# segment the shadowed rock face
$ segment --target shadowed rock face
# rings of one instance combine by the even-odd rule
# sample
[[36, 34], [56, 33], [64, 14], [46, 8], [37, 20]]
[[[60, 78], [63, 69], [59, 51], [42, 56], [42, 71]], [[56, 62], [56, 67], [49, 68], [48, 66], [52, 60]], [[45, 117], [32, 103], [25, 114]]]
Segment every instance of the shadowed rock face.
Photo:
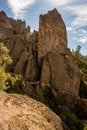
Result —
[[66, 52], [67, 44], [67, 37], [66, 28], [61, 16], [57, 11], [55, 8], [54, 10], [50, 11], [46, 14], [44, 15], [40, 15], [39, 28], [39, 34], [38, 41], [39, 39], [38, 48], [38, 56], [39, 60], [43, 58], [48, 52], [54, 49], [58, 51], [60, 53], [64, 54]]
[[36, 60], [37, 60], [36, 57], [36, 47], [38, 35], [38, 32], [34, 31], [34, 34], [33, 32], [31, 42], [26, 40], [28, 39], [26, 38], [27, 34], [30, 35], [30, 26], [26, 27], [26, 22], [24, 21], [19, 20], [15, 20], [11, 18], [7, 17], [8, 16], [4, 13], [6, 12], [1, 11], [0, 14], [0, 42], [2, 42], [9, 48], [11, 57], [12, 57], [13, 61], [13, 63], [8, 67], [8, 71], [10, 71], [17, 74], [21, 74], [26, 79], [29, 81], [36, 81], [36, 80], [38, 77], [38, 69], [37, 65], [38, 67]]
[[41, 77], [41, 85], [43, 89], [45, 94], [47, 93], [48, 96], [48, 92], [49, 94], [51, 89], [51, 91], [54, 96], [56, 100], [58, 105], [63, 105], [67, 106], [70, 110], [74, 109], [74, 106], [77, 101], [77, 100], [79, 97], [79, 89], [81, 76], [80, 72], [78, 68], [75, 64], [72, 59], [69, 55], [62, 55], [60, 54], [56, 51], [52, 51], [48, 53], [45, 57], [43, 61]]
[[24, 96], [13, 94], [0, 93], [0, 130], [63, 130], [62, 122], [61, 119], [48, 108], [44, 105], [43, 104], [36, 101], [26, 96]]

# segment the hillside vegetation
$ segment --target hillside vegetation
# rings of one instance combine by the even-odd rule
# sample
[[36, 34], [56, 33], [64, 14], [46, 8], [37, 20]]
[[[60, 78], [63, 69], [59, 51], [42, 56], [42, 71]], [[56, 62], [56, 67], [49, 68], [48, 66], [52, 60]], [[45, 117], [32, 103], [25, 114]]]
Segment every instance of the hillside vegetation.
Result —
[[78, 57], [74, 57], [74, 59], [76, 63], [80, 69], [83, 73], [84, 77], [84, 78], [87, 82], [87, 62], [83, 60]]

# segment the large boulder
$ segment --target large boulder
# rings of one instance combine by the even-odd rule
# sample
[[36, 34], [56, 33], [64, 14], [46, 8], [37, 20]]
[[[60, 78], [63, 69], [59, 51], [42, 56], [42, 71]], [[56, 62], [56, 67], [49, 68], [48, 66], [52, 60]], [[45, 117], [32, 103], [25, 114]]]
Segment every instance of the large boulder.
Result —
[[54, 49], [55, 49], [59, 52], [63, 54], [66, 52], [67, 44], [67, 37], [66, 28], [61, 16], [57, 11], [55, 8], [54, 10], [50, 11], [46, 14], [44, 15], [40, 15], [39, 28], [38, 41], [39, 39], [38, 44], [38, 55], [39, 61], [50, 51]]
[[59, 54], [56, 50], [52, 50], [54, 51], [49, 52], [45, 57], [43, 61], [42, 69], [41, 74], [41, 85], [43, 89], [45, 94], [51, 91], [55, 98], [59, 106], [60, 105], [67, 106], [70, 110], [73, 109], [76, 102], [79, 96], [78, 97], [79, 91], [80, 82], [81, 76], [80, 71], [76, 64], [75, 64], [70, 56], [66, 54], [67, 55], [63, 55]]
[[36, 101], [36, 100], [30, 98], [26, 96], [14, 94], [10, 94], [2, 93], [1, 91], [0, 96], [0, 130], [63, 130], [63, 125], [61, 119], [54, 113], [51, 110], [41, 103]]

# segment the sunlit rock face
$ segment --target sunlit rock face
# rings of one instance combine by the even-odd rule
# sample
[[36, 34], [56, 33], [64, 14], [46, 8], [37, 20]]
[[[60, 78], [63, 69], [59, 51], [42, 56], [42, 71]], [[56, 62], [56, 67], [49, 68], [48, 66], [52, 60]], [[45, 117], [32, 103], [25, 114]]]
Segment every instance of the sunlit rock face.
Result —
[[61, 16], [57, 11], [55, 8], [54, 10], [50, 11], [46, 14], [44, 15], [40, 15], [39, 27], [38, 44], [38, 60], [41, 66], [41, 85], [43, 89], [45, 94], [48, 92], [47, 94], [49, 95], [51, 91], [55, 98], [58, 105], [67, 106], [70, 110], [74, 109], [74, 106], [77, 101], [77, 100], [79, 97], [79, 89], [81, 77], [80, 71], [79, 69], [74, 62], [70, 52], [69, 51], [67, 47], [67, 35], [66, 28]]
[[63, 127], [61, 119], [54, 113], [51, 110], [41, 103], [36, 101], [36, 100], [29, 98], [29, 97], [17, 94], [8, 94], [0, 92], [0, 130], [64, 130]]
[[41, 77], [41, 82], [42, 90], [43, 88], [45, 95], [46, 93], [46, 96], [50, 94], [52, 91], [52, 93], [54, 96], [58, 105], [66, 106], [71, 110], [75, 109], [74, 108], [75, 102], [76, 104], [78, 97], [79, 99], [79, 91], [81, 76], [80, 70], [79, 69], [73, 61], [73, 59], [69, 56], [71, 55], [65, 54], [67, 55], [62, 55], [56, 51], [54, 50], [51, 51], [47, 54], [43, 60], [42, 66]]
[[39, 34], [38, 41], [39, 39], [38, 48], [38, 56], [39, 60], [43, 58], [48, 52], [54, 49], [58, 51], [60, 53], [64, 54], [66, 52], [67, 44], [67, 37], [66, 28], [61, 16], [57, 11], [55, 8], [54, 10], [50, 11], [46, 14], [42, 15], [40, 15], [39, 26]]

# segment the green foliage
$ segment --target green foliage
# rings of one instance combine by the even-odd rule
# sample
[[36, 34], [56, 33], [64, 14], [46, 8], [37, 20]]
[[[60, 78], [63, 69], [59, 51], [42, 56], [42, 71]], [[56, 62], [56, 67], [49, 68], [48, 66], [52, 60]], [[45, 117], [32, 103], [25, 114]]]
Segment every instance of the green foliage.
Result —
[[11, 64], [12, 62], [12, 60], [9, 54], [9, 51], [7, 47], [4, 47], [6, 46], [2, 43], [0, 43], [0, 89], [4, 91], [5, 91], [9, 88], [7, 80], [7, 76], [6, 69], [7, 65]]
[[12, 60], [9, 54], [9, 49], [2, 43], [0, 43], [0, 67], [3, 67], [5, 69], [7, 66], [8, 65], [12, 63]]
[[85, 124], [85, 126], [83, 130], [87, 130], [87, 124]]
[[22, 85], [22, 78], [20, 76], [12, 77], [11, 74], [7, 73], [6, 71], [6, 67], [13, 62], [12, 61], [12, 60], [9, 54], [9, 49], [2, 43], [0, 43], [0, 90], [8, 92], [21, 93], [23, 93], [21, 89]]
[[57, 111], [56, 107], [57, 109], [56, 105], [56, 102], [54, 97], [50, 92], [50, 95], [46, 96], [45, 96], [41, 87], [42, 86], [39, 86], [36, 88], [36, 92], [35, 99], [43, 103], [56, 113]]
[[18, 93], [23, 94], [22, 89], [22, 80], [21, 76], [17, 75], [14, 77], [11, 76], [11, 74], [8, 74], [7, 80], [9, 87], [6, 92], [11, 93]]
[[78, 45], [75, 52], [75, 56], [78, 57], [80, 54], [81, 47], [82, 46]]
[[83, 121], [79, 119], [78, 118], [75, 114], [69, 113], [63, 113], [59, 115], [61, 117], [62, 121], [64, 121], [66, 124], [70, 129], [71, 130], [83, 130], [83, 129], [85, 126]]
[[26, 35], [26, 39], [28, 43], [32, 41], [32, 37], [31, 33], [28, 32]]
[[0, 67], [0, 89], [4, 91], [5, 91], [9, 88], [7, 80], [7, 75], [5, 71], [4, 71], [2, 67]]
[[74, 59], [76, 63], [83, 73], [86, 81], [87, 81], [87, 62], [80, 59], [76, 57], [74, 57]]
[[45, 99], [44, 98], [42, 89], [39, 85], [36, 89], [36, 92], [35, 99], [39, 101], [44, 102]]

